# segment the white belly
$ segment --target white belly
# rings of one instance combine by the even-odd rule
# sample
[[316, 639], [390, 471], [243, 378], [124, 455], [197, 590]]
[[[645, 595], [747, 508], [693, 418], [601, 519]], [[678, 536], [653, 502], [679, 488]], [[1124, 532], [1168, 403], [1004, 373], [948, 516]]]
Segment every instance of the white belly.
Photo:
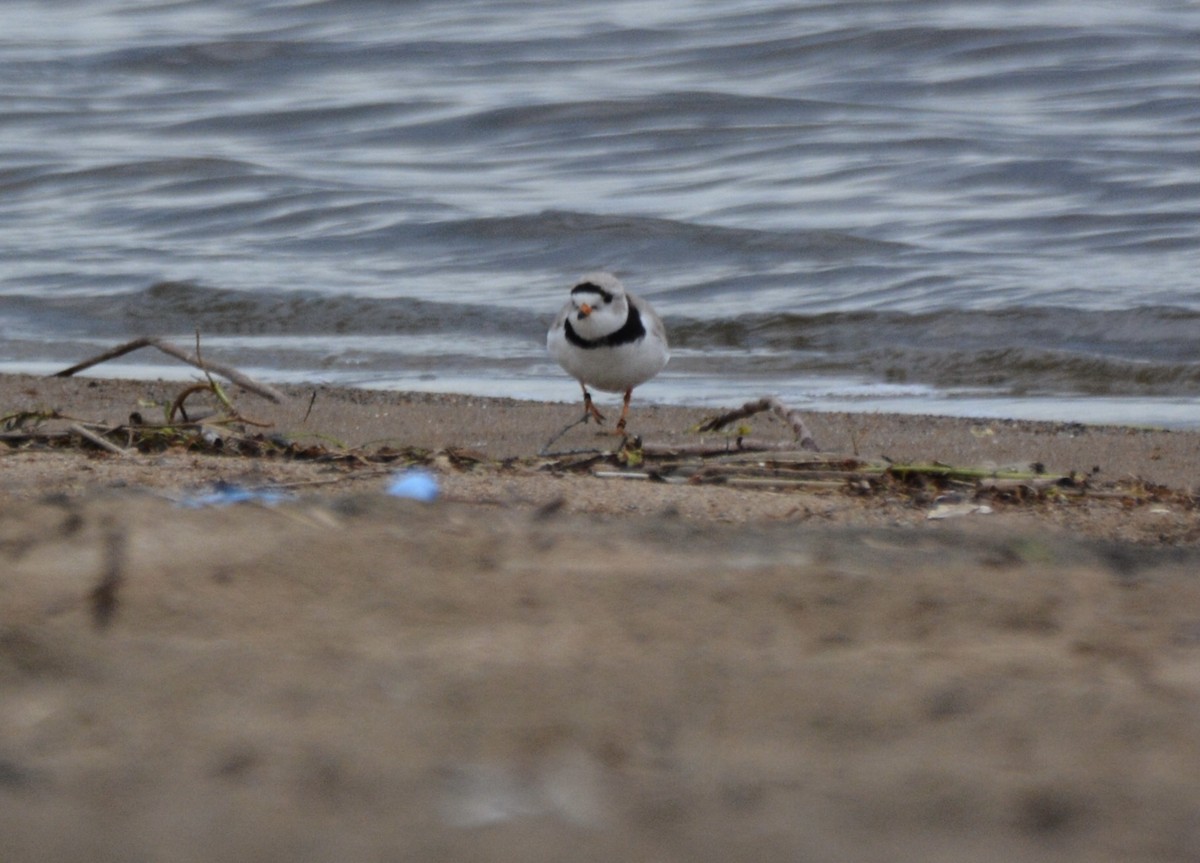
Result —
[[667, 364], [670, 357], [665, 345], [649, 336], [628, 344], [616, 347], [580, 348], [568, 342], [560, 330], [551, 330], [547, 340], [548, 352], [570, 375], [586, 385], [607, 392], [621, 392], [639, 385], [657, 375]]

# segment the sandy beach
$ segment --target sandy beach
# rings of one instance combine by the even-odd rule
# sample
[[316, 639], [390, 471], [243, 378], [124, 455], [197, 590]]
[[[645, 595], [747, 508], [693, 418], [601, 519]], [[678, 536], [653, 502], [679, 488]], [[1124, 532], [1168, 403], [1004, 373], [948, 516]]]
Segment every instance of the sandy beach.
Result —
[[[1193, 860], [1200, 856], [1200, 546], [1196, 493], [1200, 432], [850, 413], [805, 415], [825, 461], [797, 467], [795, 447], [734, 458], [686, 455], [751, 439], [788, 446], [792, 429], [769, 413], [746, 419], [734, 434], [692, 432], [713, 411], [635, 404], [631, 424], [647, 453], [615, 460], [616, 439], [579, 426], [541, 455], [542, 443], [579, 414], [579, 405], [290, 386], [280, 404], [229, 388], [242, 422], [215, 423], [207, 438], [145, 431], [186, 386], [178, 382], [0, 376], [6, 446], [0, 456], [0, 827], [6, 861], [53, 860], [881, 860]], [[415, 464], [437, 478], [439, 499], [428, 504], [385, 494], [390, 478]], [[284, 497], [196, 507], [215, 486]], [[191, 417], [224, 409], [202, 393], [186, 402]], [[71, 430], [103, 432], [104, 448]]]

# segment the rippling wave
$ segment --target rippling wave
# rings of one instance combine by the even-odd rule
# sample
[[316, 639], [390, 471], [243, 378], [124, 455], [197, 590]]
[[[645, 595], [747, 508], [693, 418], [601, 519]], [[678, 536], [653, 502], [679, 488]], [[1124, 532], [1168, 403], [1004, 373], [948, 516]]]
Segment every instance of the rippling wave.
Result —
[[[919, 384], [947, 390], [989, 391], [1009, 395], [1093, 394], [1111, 396], [1200, 395], [1200, 363], [1196, 355], [1200, 311], [1158, 307], [1108, 311], [1049, 308], [985, 311], [952, 310], [922, 314], [870, 311], [811, 314], [746, 313], [722, 320], [666, 316], [677, 362], [690, 372], [718, 361], [727, 373], [758, 380], [765, 377], [875, 379], [888, 384]], [[227, 351], [262, 356], [302, 353], [306, 343], [319, 355], [322, 376], [336, 369], [339, 344], [347, 347], [348, 371], [361, 376], [367, 364], [381, 371], [403, 362], [394, 356], [402, 344], [408, 352], [442, 356], [445, 368], [475, 370], [501, 359], [516, 368], [540, 363], [550, 314], [531, 315], [519, 308], [439, 302], [418, 299], [335, 296], [307, 291], [268, 294], [170, 282], [125, 295], [57, 300], [30, 296], [9, 298], [3, 323], [12, 336], [33, 333], [50, 321], [60, 336], [56, 353], [63, 363], [79, 358], [96, 339], [118, 340], [133, 334], [169, 335], [187, 342], [198, 332]]]
[[70, 4], [19, 4], [0, 33], [0, 248], [0, 368], [46, 367], [104, 342], [146, 332], [203, 335], [268, 374], [408, 387], [412, 367], [446, 389], [478, 389], [489, 373], [511, 394], [544, 397], [562, 382], [540, 351], [544, 327], [577, 274], [611, 268], [665, 313], [676, 357], [646, 396], [672, 400], [766, 388], [811, 395], [798, 380], [852, 401], [866, 390], [909, 392], [913, 405], [952, 411], [945, 398], [964, 391], [1010, 399], [1048, 395], [1195, 398], [1200, 304], [1200, 100], [1195, 99], [1195, 47], [1200, 37], [1200, 6], [1167, 0], [1127, 7], [1067, 2], [729, 3], [705, 6], [681, 2], [477, 3], [282, 2], [265, 6], [203, 0], [136, 4], [86, 0]]

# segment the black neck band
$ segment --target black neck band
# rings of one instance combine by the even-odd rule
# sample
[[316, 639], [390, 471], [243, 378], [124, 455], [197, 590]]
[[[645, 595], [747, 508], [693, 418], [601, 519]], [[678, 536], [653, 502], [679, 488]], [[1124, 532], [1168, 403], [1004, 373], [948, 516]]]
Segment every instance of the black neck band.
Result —
[[568, 342], [583, 349], [595, 349], [605, 347], [616, 347], [634, 342], [643, 338], [646, 333], [641, 317], [636, 308], [631, 304], [624, 324], [618, 330], [594, 340], [583, 339], [574, 329], [569, 318], [565, 322], [565, 335]]

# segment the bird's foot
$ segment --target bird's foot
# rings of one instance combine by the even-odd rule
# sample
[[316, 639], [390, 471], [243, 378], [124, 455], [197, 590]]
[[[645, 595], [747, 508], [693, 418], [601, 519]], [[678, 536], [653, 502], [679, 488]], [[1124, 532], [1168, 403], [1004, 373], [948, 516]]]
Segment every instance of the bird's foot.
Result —
[[603, 415], [595, 405], [590, 394], [585, 391], [584, 396], [584, 415], [581, 422], [585, 423], [592, 419], [599, 425], [603, 425], [605, 421], [605, 417]]

